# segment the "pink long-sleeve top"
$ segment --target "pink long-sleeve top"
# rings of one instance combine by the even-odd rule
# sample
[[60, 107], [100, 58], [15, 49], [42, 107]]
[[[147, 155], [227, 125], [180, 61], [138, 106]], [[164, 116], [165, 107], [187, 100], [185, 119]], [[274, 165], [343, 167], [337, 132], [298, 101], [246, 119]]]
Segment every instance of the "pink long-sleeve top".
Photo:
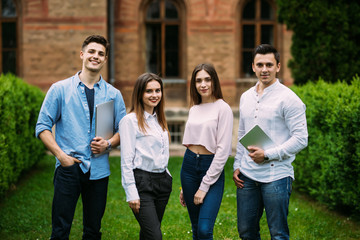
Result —
[[202, 145], [210, 152], [214, 154], [214, 158], [206, 174], [203, 178], [199, 189], [207, 193], [210, 187], [210, 186], [216, 182], [221, 174], [229, 156], [231, 155], [232, 145], [233, 113], [229, 105], [221, 99], [219, 99], [212, 103], [204, 103], [191, 107], [185, 128], [183, 140], [183, 145], [187, 147], [191, 145]]

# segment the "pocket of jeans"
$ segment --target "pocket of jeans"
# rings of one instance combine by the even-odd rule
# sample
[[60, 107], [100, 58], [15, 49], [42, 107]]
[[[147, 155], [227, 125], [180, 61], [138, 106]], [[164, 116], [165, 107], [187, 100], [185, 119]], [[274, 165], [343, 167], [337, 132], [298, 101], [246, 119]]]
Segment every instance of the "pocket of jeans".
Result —
[[288, 177], [288, 188], [289, 196], [292, 192], [292, 185], [293, 179], [290, 177]]
[[65, 169], [69, 169], [75, 166], [76, 165], [75, 161], [72, 165], [64, 166], [60, 165], [61, 168]]
[[59, 166], [62, 172], [70, 173], [74, 172], [74, 171], [76, 168], [78, 164], [76, 163], [73, 164], [68, 166], [63, 166], [61, 165]]
[[78, 178], [78, 175], [76, 174], [77, 168], [78, 163], [74, 163], [74, 164], [69, 166], [65, 166], [65, 167], [60, 165], [57, 170], [57, 174], [60, 179], [65, 182], [71, 182]]

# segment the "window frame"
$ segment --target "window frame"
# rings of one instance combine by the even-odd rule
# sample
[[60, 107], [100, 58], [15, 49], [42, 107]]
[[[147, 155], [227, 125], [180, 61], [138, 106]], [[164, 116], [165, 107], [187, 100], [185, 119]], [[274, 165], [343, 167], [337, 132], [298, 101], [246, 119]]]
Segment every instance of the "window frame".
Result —
[[[160, 72], [156, 72], [156, 74], [159, 74], [163, 79], [167, 78], [176, 79], [182, 79], [183, 75], [183, 63], [184, 57], [182, 53], [183, 45], [183, 40], [182, 38], [184, 29], [183, 18], [184, 20], [183, 11], [184, 13], [181, 3], [175, 0], [168, 0], [176, 7], [178, 15], [178, 19], [167, 19], [165, 16], [165, 0], [158, 0], [160, 5], [160, 17], [157, 19], [147, 19], [147, 12], [149, 7], [153, 1], [149, 0], [144, 5], [142, 17], [143, 19], [143, 36], [146, 36], [147, 26], [153, 24], [160, 25], [161, 37], [160, 49], [161, 55]], [[178, 26], [178, 76], [166, 76], [166, 45], [165, 41], [166, 31], [166, 26]], [[147, 64], [146, 60], [147, 56], [147, 43], [145, 39], [143, 43], [144, 59], [144, 67], [147, 71]]]
[[[261, 30], [262, 26], [273, 26], [273, 43], [272, 45], [278, 48], [278, 41], [279, 43], [278, 34], [277, 9], [276, 4], [273, 0], [266, 0], [272, 9], [274, 16], [272, 19], [261, 19], [261, 0], [246, 0], [248, 1], [243, 1], [239, 8], [239, 19], [238, 23], [239, 35], [239, 52], [238, 50], [239, 58], [239, 75], [241, 79], [256, 78], [254, 73], [249, 76], [246, 76], [246, 73], [243, 68], [244, 58], [243, 56], [245, 52], [252, 53], [253, 48], [244, 48], [244, 39], [243, 41], [244, 34], [243, 30], [245, 26], [254, 26], [255, 30], [254, 31], [254, 46], [261, 44], [262, 31]], [[243, 13], [244, 9], [250, 1], [255, 1], [255, 19], [243, 19]]]
[[[185, 122], [181, 120], [168, 120], [168, 126], [171, 138], [171, 142], [169, 142], [173, 145], [182, 145], [183, 136], [185, 128]], [[179, 131], [173, 132], [172, 129], [174, 127], [179, 128]], [[180, 141], [176, 141], [174, 138], [178, 139]]]
[[7, 22], [11, 22], [15, 23], [16, 40], [15, 47], [16, 48], [3, 48], [3, 45], [2, 38], [1, 36], [0, 39], [0, 73], [3, 73], [3, 53], [4, 49], [8, 51], [15, 51], [15, 72], [12, 74], [19, 75], [19, 37], [20, 37], [18, 29], [19, 29], [18, 25], [19, 21], [19, 15], [18, 10], [17, 1], [13, 0], [12, 1], [15, 7], [15, 12], [17, 14], [13, 17], [3, 17], [2, 14], [2, 4], [0, 4], [0, 31], [2, 37], [2, 34], [2, 23]]

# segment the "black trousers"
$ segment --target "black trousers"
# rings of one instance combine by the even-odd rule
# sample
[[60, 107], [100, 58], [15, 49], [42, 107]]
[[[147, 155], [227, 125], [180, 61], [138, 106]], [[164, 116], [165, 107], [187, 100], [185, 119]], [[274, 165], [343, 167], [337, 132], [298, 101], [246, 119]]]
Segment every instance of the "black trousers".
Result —
[[144, 171], [139, 169], [135, 169], [134, 174], [136, 185], [140, 198], [140, 209], [138, 214], [134, 214], [140, 226], [140, 233], [139, 240], [158, 240], [162, 239], [161, 227], [161, 223], [164, 213], [167, 204], [172, 190], [172, 177], [165, 171], [162, 173], [153, 173]]
[[101, 234], [100, 230], [101, 226], [101, 220], [104, 214], [106, 205], [108, 182], [109, 177], [97, 180], [89, 180], [90, 172], [84, 174], [79, 165], [76, 163], [69, 167], [64, 167], [60, 166], [56, 169], [54, 177], [54, 195], [52, 209], [52, 232], [51, 239], [61, 240], [65, 239], [69, 239], [69, 235], [75, 211], [76, 205], [80, 195], [81, 194], [83, 206], [83, 234], [82, 239], [90, 240], [101, 239]]

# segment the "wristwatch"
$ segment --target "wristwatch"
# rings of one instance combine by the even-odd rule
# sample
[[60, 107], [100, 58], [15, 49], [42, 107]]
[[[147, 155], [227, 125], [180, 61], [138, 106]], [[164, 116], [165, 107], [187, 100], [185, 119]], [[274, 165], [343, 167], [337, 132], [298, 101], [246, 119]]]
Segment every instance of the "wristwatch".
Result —
[[111, 144], [110, 140], [107, 140], [108, 144], [108, 147], [107, 145], [106, 150], [111, 150], [112, 145]]
[[264, 155], [264, 163], [270, 162], [270, 158], [269, 160], [268, 156]]

